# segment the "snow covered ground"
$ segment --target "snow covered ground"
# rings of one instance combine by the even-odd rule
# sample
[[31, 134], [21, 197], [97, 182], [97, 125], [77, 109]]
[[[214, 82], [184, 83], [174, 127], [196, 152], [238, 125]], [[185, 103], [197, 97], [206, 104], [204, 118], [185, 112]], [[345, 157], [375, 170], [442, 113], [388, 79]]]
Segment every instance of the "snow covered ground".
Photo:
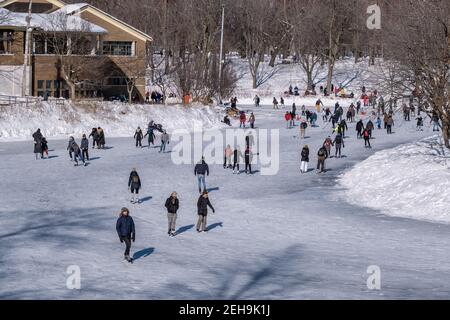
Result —
[[[351, 124], [343, 158], [327, 160], [328, 172], [323, 175], [299, 173], [299, 152], [305, 142], [312, 149], [311, 167], [315, 165], [317, 149], [331, 132], [331, 128], [319, 122], [320, 127], [309, 129], [304, 142], [295, 137], [298, 129], [286, 130], [283, 117], [285, 110], [273, 110], [267, 106], [255, 111], [258, 129], [280, 128], [280, 172], [274, 176], [252, 175], [233, 175], [219, 165], [213, 165], [207, 181], [216, 213], [209, 216], [210, 233], [200, 234], [195, 233], [197, 188], [192, 165], [173, 165], [170, 154], [160, 154], [154, 149], [135, 149], [131, 137], [107, 139], [109, 150], [93, 150], [91, 164], [87, 167], [73, 167], [66, 152], [66, 140], [50, 140], [50, 160], [34, 161], [32, 141], [0, 143], [0, 227], [0, 298], [7, 299], [244, 299], [355, 299], [431, 298], [448, 299], [450, 295], [450, 257], [448, 250], [450, 239], [450, 225], [387, 216], [387, 210], [366, 208], [364, 203], [351, 203], [352, 194], [342, 199], [343, 186], [338, 182], [342, 174], [380, 151], [431, 136], [429, 127], [424, 133], [415, 131], [414, 124], [395, 119], [400, 124], [393, 136], [387, 136], [383, 130], [375, 131], [372, 150], [364, 149], [363, 142], [356, 139], [355, 126]], [[134, 266], [122, 262], [123, 249], [114, 230], [118, 212], [122, 206], [129, 206], [137, 226], [137, 239], [132, 248], [136, 260]], [[178, 221], [179, 235], [173, 239], [167, 236], [164, 202], [174, 189], [180, 194], [181, 208]], [[137, 167], [143, 181], [142, 205], [129, 205], [127, 187], [128, 176], [132, 167]], [[367, 288], [367, 267], [375, 264], [381, 268], [381, 291], [372, 291]], [[75, 264], [81, 268], [81, 290], [66, 289], [67, 267]], [[383, 168], [373, 168], [382, 174]]]
[[80, 105], [74, 105], [68, 102], [63, 105], [43, 102], [29, 108], [14, 106], [0, 106], [0, 141], [23, 140], [28, 140], [38, 127], [47, 138], [65, 138], [70, 135], [79, 136], [90, 133], [92, 128], [101, 126], [109, 137], [128, 137], [133, 135], [137, 127], [146, 128], [150, 120], [161, 123], [168, 132], [178, 129], [191, 129], [193, 124], [207, 128], [217, 128], [221, 126], [221, 115], [210, 107], [197, 106], [186, 108], [179, 106], [128, 105], [120, 103], [96, 102]]
[[360, 205], [375, 209], [390, 215], [439, 222], [450, 223], [450, 172], [450, 154], [438, 137], [432, 137], [421, 141], [378, 152], [373, 156], [357, 165], [342, 176], [340, 182], [346, 188], [343, 197], [356, 205]]

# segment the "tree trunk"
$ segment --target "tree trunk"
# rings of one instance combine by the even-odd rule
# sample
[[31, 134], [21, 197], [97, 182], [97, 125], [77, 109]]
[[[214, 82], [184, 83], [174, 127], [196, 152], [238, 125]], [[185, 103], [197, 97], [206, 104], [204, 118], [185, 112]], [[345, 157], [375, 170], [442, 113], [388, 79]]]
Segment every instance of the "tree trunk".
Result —
[[253, 89], [257, 89], [258, 85], [257, 87], [257, 77], [255, 72], [253, 75], [252, 73], [253, 88]]
[[443, 138], [445, 146], [449, 149], [450, 149], [450, 125], [448, 124], [443, 124], [443, 128], [442, 126], [443, 132]]
[[275, 64], [278, 53], [279, 50], [277, 49], [273, 49], [275, 50], [271, 50], [271, 58], [269, 64], [269, 66], [273, 68], [274, 66], [275, 68]]

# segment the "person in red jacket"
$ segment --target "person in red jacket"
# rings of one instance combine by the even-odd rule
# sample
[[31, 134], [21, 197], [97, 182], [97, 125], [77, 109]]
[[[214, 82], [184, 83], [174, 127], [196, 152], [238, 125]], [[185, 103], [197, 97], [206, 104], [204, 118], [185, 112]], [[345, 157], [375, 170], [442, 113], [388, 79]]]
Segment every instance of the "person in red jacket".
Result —
[[285, 117], [286, 122], [286, 126], [287, 130], [289, 128], [291, 128], [291, 121], [292, 117], [290, 112], [286, 112]]
[[240, 115], [240, 128], [246, 128], [246, 116], [245, 112], [242, 111]]

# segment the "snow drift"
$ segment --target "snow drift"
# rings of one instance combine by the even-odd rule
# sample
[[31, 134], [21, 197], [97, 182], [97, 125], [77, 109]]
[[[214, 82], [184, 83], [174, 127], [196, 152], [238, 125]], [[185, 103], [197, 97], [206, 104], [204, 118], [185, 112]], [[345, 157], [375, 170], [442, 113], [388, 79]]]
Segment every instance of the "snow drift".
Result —
[[169, 133], [175, 129], [185, 129], [192, 131], [195, 126], [201, 126], [205, 129], [212, 129], [221, 126], [220, 115], [215, 109], [205, 106], [199, 106], [186, 108], [181, 106], [130, 105], [119, 103], [94, 102], [75, 105], [66, 101], [65, 105], [46, 102], [41, 102], [29, 108], [17, 106], [0, 106], [0, 140], [4, 141], [13, 140], [29, 140], [38, 127], [47, 138], [65, 138], [69, 135], [79, 136], [84, 133], [89, 133], [93, 127], [103, 127], [107, 135], [111, 137], [123, 137], [132, 136], [138, 125], [145, 129], [150, 120], [161, 123]]
[[363, 206], [379, 210], [389, 215], [422, 220], [445, 223], [450, 223], [450, 172], [450, 152], [444, 148], [437, 137], [432, 137], [413, 144], [409, 144], [392, 149], [379, 152], [341, 176], [340, 183], [347, 189], [344, 193], [345, 199], [356, 205]]

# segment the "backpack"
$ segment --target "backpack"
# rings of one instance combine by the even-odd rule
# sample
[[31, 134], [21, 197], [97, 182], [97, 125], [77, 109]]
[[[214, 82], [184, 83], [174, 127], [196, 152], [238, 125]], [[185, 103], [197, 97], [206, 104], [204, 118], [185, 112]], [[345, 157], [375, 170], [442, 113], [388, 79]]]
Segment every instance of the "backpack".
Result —
[[135, 183], [139, 183], [139, 177], [136, 175], [132, 177], [132, 182]]

